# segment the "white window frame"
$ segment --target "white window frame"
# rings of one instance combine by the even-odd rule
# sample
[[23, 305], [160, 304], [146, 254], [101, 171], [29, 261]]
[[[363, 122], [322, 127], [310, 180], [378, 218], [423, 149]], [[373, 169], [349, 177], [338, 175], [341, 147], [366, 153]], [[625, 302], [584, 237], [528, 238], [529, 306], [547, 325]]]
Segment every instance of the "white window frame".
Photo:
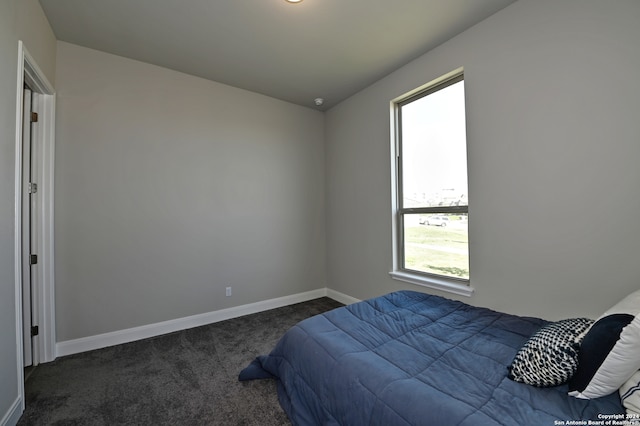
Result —
[[[404, 243], [403, 239], [404, 229], [403, 218], [405, 214], [426, 213], [436, 213], [430, 208], [402, 208], [402, 194], [401, 143], [400, 110], [401, 106], [428, 95], [464, 79], [463, 69], [459, 68], [449, 73], [391, 101], [390, 107], [391, 113], [391, 146], [392, 196], [393, 222], [392, 226], [393, 242], [393, 268], [389, 275], [394, 279], [413, 284], [469, 297], [473, 294], [474, 290], [469, 279], [462, 279], [441, 275], [431, 274], [404, 268]], [[463, 208], [455, 207], [446, 208], [452, 213], [459, 212], [468, 213], [468, 205]]]

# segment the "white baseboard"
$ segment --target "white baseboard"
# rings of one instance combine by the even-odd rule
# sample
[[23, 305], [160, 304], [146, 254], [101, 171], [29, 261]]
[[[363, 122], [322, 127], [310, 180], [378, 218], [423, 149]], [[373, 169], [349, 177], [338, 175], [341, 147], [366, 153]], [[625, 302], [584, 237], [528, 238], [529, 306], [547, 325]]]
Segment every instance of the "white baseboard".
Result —
[[107, 347], [161, 335], [243, 316], [327, 296], [327, 288], [316, 290], [244, 305], [158, 323], [81, 338], [56, 343], [56, 356], [58, 357]]
[[336, 291], [331, 289], [326, 288], [327, 292], [326, 296], [330, 298], [346, 305], [348, 305], [360, 302], [361, 300]]
[[22, 414], [23, 410], [22, 398], [18, 397], [14, 402], [7, 412], [0, 421], [0, 426], [15, 426], [19, 420]]

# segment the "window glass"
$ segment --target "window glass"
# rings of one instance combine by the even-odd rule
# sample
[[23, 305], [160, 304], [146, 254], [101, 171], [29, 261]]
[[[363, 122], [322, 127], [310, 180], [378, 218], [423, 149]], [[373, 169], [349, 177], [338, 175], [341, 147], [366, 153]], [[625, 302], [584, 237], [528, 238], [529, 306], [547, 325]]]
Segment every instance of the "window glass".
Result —
[[469, 281], [468, 228], [468, 208], [466, 130], [463, 76], [460, 75], [397, 103], [398, 166], [397, 175], [398, 197], [398, 263], [402, 270], [460, 280]]
[[403, 207], [430, 207], [454, 205], [468, 205], [467, 198], [466, 137], [464, 93], [464, 80], [402, 106], [401, 118], [402, 138]]
[[404, 217], [404, 257], [406, 269], [438, 275], [443, 275], [463, 279], [469, 279], [468, 244], [468, 223], [466, 214], [447, 215], [435, 214], [423, 214], [419, 215], [411, 214]]

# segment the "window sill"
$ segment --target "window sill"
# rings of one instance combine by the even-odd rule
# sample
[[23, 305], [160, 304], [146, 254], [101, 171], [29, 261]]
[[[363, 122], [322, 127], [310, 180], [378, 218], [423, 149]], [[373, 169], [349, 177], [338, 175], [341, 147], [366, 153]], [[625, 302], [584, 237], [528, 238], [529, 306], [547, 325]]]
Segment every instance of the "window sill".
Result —
[[402, 271], [393, 271], [389, 273], [393, 279], [417, 285], [426, 287], [451, 293], [464, 296], [469, 297], [474, 293], [474, 288], [468, 285], [441, 277], [429, 277]]

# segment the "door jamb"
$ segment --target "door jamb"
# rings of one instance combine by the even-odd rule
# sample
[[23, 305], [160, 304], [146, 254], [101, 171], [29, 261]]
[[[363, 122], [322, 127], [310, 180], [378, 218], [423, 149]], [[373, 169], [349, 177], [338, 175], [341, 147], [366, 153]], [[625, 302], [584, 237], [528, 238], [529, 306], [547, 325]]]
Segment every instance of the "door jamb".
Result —
[[37, 362], [47, 362], [55, 360], [55, 316], [54, 279], [54, 161], [55, 139], [55, 90], [25, 47], [23, 41], [18, 41], [18, 63], [16, 109], [15, 182], [15, 223], [14, 227], [15, 265], [15, 292], [17, 367], [22, 405], [24, 410], [24, 375], [22, 339], [23, 335], [22, 302], [22, 235], [21, 231], [22, 215], [22, 125], [23, 87], [26, 82], [35, 94], [33, 108], [39, 115], [39, 125], [33, 134], [35, 148], [38, 152], [38, 163], [34, 168], [41, 200], [38, 206], [38, 221], [34, 225], [38, 227], [37, 240], [35, 249], [39, 256], [38, 270], [34, 291], [36, 295], [33, 310], [39, 326], [39, 331], [36, 358]]

